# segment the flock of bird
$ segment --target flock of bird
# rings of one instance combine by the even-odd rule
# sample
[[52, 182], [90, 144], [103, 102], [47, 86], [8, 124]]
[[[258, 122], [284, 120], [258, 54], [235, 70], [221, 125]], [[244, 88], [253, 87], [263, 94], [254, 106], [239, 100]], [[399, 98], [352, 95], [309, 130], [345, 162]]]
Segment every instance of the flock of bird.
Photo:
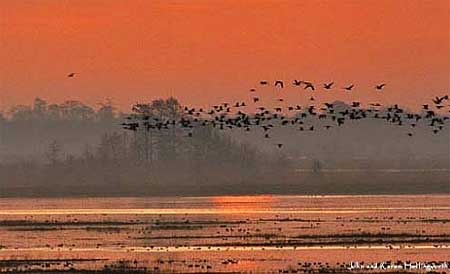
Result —
[[[302, 87], [306, 90], [309, 89], [313, 91], [316, 90], [316, 87], [312, 82], [294, 79], [292, 83], [293, 86]], [[277, 87], [284, 88], [286, 83], [282, 80], [277, 80], [274, 82], [274, 86]], [[335, 83], [334, 82], [330, 82], [328, 83], [324, 83], [323, 86], [324, 89], [329, 90], [333, 87]], [[354, 84], [350, 84], [347, 86], [341, 88], [347, 91], [351, 91], [355, 86]], [[376, 90], [382, 90], [386, 85], [386, 83], [382, 83], [375, 86]], [[269, 81], [263, 80], [258, 83], [263, 86], [265, 85], [269, 85]], [[257, 91], [254, 88], [249, 91]]]
[[[181, 115], [176, 120], [152, 115], [147, 104], [137, 104], [133, 106], [133, 114], [128, 116], [126, 121], [122, 125], [124, 129], [135, 131], [142, 129], [147, 130], [163, 130], [176, 127], [188, 130], [186, 137], [192, 137], [197, 127], [212, 127], [220, 130], [231, 129], [240, 129], [246, 131], [250, 131], [255, 128], [263, 129], [263, 138], [271, 138], [270, 131], [276, 127], [297, 127], [299, 131], [317, 131], [318, 127], [322, 127], [327, 130], [344, 125], [347, 121], [369, 119], [369, 118], [383, 120], [394, 125], [408, 127], [407, 135], [412, 137], [414, 128], [421, 122], [430, 127], [431, 131], [436, 134], [442, 131], [449, 120], [448, 115], [441, 114], [439, 111], [450, 106], [445, 104], [449, 99], [449, 95], [439, 96], [432, 99], [432, 103], [423, 105], [420, 113], [410, 112], [396, 104], [385, 107], [378, 103], [372, 103], [365, 107], [359, 102], [355, 101], [344, 107], [331, 103], [325, 103], [321, 105], [312, 104], [305, 106], [297, 105], [269, 107], [260, 105], [261, 99], [257, 95], [257, 89], [250, 89], [251, 99], [250, 103], [242, 101], [215, 105], [208, 109], [184, 107]], [[299, 80], [294, 80], [291, 85], [315, 92], [317, 86], [311, 82]], [[276, 88], [285, 88], [285, 81], [277, 80], [272, 84]], [[333, 89], [335, 82], [323, 83], [323, 89], [328, 90]], [[374, 90], [381, 91], [386, 87], [386, 82], [374, 86]], [[327, 123], [321, 126], [312, 122], [311, 117]], [[349, 92], [355, 88], [354, 83], [342, 88]], [[269, 85], [268, 81], [262, 80], [258, 85], [263, 86]], [[284, 98], [278, 98], [277, 103], [284, 102]], [[281, 148], [284, 144], [276, 143], [277, 147]], [[310, 97], [310, 102], [315, 101], [314, 97]], [[257, 111], [248, 111], [251, 107]]]

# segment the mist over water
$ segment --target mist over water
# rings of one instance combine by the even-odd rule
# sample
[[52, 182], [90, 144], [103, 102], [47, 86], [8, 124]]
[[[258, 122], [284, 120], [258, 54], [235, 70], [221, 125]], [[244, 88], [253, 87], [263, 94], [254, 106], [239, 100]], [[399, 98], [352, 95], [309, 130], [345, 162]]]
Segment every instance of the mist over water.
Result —
[[[270, 130], [270, 139], [264, 138], [265, 130], [256, 128], [248, 132], [238, 128], [220, 130], [212, 127], [195, 128], [191, 131], [184, 129], [156, 130], [146, 133], [123, 130], [121, 124], [127, 121], [128, 114], [117, 112], [111, 104], [104, 104], [96, 109], [77, 101], [70, 101], [60, 104], [53, 104], [37, 98], [32, 106], [17, 106], [0, 118], [0, 196], [75, 196], [208, 195], [233, 194], [301, 194], [446, 193], [450, 192], [450, 144], [449, 126], [445, 126], [439, 134], [434, 134], [425, 122], [416, 124], [413, 137], [407, 135], [411, 130], [408, 125], [398, 126], [370, 118], [358, 121], [351, 121], [339, 127], [325, 128], [331, 121], [309, 118], [304, 123], [317, 129], [313, 132], [300, 132], [296, 126], [278, 126]], [[180, 117], [178, 110], [182, 108], [175, 98], [154, 100], [151, 104], [155, 117]], [[350, 105], [340, 102], [333, 102], [340, 109], [351, 109]], [[276, 147], [277, 143], [283, 143], [283, 148]]]

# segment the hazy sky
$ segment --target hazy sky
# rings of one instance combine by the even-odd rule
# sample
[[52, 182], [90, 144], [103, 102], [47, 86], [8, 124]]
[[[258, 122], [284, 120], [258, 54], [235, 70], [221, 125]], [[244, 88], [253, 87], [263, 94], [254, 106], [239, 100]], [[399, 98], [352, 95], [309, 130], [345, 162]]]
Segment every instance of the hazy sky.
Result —
[[[340, 99], [376, 100], [383, 102], [398, 102], [412, 106], [417, 105], [435, 95], [447, 94], [449, 89], [449, 1], [384, 0], [272, 1], [208, 1], [78, 0], [0, 0], [0, 106], [31, 102], [37, 95], [51, 101], [74, 99], [95, 103], [110, 98], [124, 108], [130, 103], [173, 95], [186, 104], [202, 105], [237, 99], [248, 99], [248, 90], [261, 79], [303, 79], [315, 82], [336, 81], [340, 87], [349, 83], [356, 83], [354, 95], [345, 95], [342, 89], [316, 96], [323, 100]], [[386, 90], [381, 94], [373, 90], [374, 83], [388, 82]], [[65, 77], [71, 71], [79, 75], [73, 79]], [[296, 93], [292, 87], [285, 93]], [[296, 97], [308, 96], [297, 92]]]

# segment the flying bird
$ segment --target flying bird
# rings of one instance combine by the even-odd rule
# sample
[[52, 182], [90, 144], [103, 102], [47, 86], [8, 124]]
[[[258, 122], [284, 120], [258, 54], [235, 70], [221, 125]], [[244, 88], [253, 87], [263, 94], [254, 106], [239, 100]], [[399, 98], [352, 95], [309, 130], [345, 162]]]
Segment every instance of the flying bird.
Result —
[[383, 83], [375, 86], [377, 90], [382, 90], [386, 84], [387, 83]]
[[75, 73], [71, 72], [73, 73], [69, 73], [67, 76], [67, 77], [72, 78], [77, 74]]
[[284, 86], [284, 84], [282, 80], [276, 80], [275, 83], [275, 87], [278, 86], [280, 86], [282, 89]]
[[295, 86], [300, 86], [303, 82], [304, 81], [298, 80], [294, 80], [293, 83]]
[[304, 90], [305, 88], [305, 90], [309, 88], [314, 91], [315, 89], [312, 83], [308, 82], [304, 82], [305, 84]]
[[437, 105], [441, 104], [444, 100], [448, 100], [450, 98], [448, 97], [450, 96], [446, 95], [442, 97], [435, 97], [437, 98], [433, 99], [433, 102]]
[[322, 86], [326, 89], [331, 89], [331, 88], [334, 83], [335, 82], [329, 82], [331, 83], [326, 83]]
[[344, 89], [348, 91], [351, 91], [354, 86], [354, 84], [352, 84], [348, 86], [343, 88]]

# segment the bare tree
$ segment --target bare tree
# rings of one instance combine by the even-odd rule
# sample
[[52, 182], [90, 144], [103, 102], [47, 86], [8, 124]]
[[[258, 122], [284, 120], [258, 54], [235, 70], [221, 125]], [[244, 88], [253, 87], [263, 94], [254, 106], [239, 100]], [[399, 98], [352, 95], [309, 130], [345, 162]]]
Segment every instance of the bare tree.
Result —
[[62, 146], [57, 140], [53, 140], [48, 146], [47, 150], [45, 154], [49, 163], [52, 167], [54, 167], [60, 162], [62, 155]]

